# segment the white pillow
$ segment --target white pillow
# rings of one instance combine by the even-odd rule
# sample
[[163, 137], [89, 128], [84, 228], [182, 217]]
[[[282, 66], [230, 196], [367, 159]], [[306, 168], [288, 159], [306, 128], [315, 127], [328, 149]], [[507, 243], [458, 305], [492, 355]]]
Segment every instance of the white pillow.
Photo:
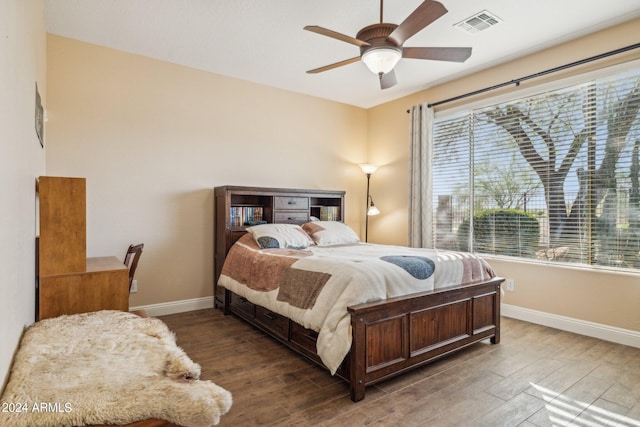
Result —
[[298, 224], [263, 224], [245, 228], [253, 237], [259, 247], [264, 249], [271, 248], [285, 248], [302, 249], [314, 244], [313, 240], [309, 236]]
[[307, 232], [318, 246], [338, 244], [352, 244], [361, 242], [358, 236], [349, 226], [341, 222], [335, 221], [315, 221], [306, 223], [302, 227], [302, 229]]

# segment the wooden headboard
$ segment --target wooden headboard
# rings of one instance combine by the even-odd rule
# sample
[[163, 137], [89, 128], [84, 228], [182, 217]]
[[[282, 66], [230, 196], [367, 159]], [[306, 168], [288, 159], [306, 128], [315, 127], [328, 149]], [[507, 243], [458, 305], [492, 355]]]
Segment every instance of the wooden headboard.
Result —
[[236, 186], [221, 186], [214, 188], [214, 307], [223, 307], [224, 302], [223, 289], [217, 287], [217, 282], [227, 253], [230, 248], [246, 231], [247, 226], [262, 222], [271, 223], [281, 223], [304, 224], [312, 219], [344, 221], [344, 191], [275, 188]]

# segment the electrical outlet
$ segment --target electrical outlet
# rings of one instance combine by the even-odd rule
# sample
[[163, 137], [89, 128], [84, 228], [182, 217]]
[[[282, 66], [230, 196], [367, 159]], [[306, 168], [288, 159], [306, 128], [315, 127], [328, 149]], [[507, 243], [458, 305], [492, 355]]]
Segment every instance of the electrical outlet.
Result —
[[509, 291], [515, 291], [515, 283], [514, 279], [505, 279], [506, 290]]
[[131, 286], [130, 293], [136, 293], [137, 291], [137, 281], [138, 280], [134, 279]]

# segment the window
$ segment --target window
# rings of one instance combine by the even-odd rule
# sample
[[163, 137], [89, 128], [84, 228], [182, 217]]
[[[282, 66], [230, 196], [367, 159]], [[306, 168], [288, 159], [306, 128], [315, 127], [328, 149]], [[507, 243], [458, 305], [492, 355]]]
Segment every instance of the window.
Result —
[[640, 270], [640, 71], [634, 70], [529, 97], [470, 110], [453, 116], [436, 118], [433, 132], [434, 234], [436, 247], [539, 260]]

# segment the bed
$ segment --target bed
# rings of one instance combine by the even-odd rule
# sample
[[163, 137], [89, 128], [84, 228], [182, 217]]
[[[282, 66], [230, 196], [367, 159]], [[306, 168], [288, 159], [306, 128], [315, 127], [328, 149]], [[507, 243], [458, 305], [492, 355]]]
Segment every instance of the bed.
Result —
[[502, 281], [482, 258], [467, 253], [362, 243], [350, 228], [338, 221], [312, 221], [304, 224], [266, 224], [247, 227], [247, 232], [232, 245], [227, 254], [217, 284], [225, 290], [224, 310], [244, 319], [349, 383], [351, 400], [358, 401], [364, 398], [366, 387], [432, 361], [477, 342], [488, 339], [495, 344], [500, 340], [500, 285]]

